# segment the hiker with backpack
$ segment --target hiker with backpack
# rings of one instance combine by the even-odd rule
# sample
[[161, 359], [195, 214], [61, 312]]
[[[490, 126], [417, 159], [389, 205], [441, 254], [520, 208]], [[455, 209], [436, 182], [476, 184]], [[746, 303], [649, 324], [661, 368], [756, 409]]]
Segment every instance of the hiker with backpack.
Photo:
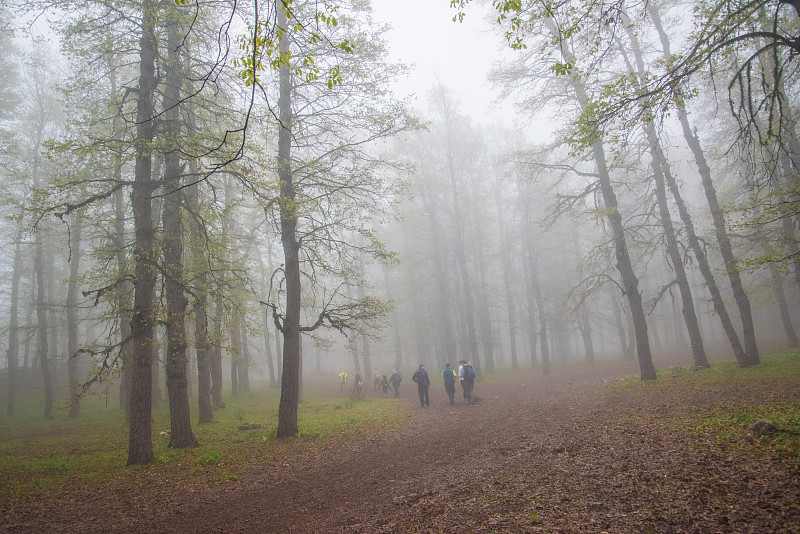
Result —
[[443, 373], [444, 386], [447, 392], [451, 406], [455, 404], [454, 395], [455, 397], [455, 382], [457, 377], [455, 372], [452, 368], [450, 363], [448, 362]]
[[467, 398], [466, 394], [466, 390], [464, 384], [464, 366], [467, 362], [463, 359], [459, 361], [458, 376], [459, 382], [462, 388], [462, 393], [464, 401], [466, 402]]
[[418, 392], [422, 408], [429, 406], [429, 393], [430, 381], [427, 373], [424, 368], [424, 364], [420, 364], [419, 367], [412, 376], [412, 381], [416, 382], [418, 386]]
[[389, 381], [394, 389], [395, 398], [399, 397], [399, 388], [402, 378], [399, 373], [394, 369]]
[[472, 366], [466, 361], [463, 362], [463, 379], [462, 384], [466, 401], [469, 404], [475, 403], [473, 394], [475, 377], [475, 372]]

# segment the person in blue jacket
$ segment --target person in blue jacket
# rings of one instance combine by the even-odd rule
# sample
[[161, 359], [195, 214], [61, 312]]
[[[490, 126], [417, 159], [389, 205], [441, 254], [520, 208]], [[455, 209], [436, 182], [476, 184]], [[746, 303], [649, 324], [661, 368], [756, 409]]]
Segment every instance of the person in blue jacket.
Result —
[[444, 386], [447, 392], [449, 399], [451, 405], [455, 404], [455, 382], [457, 378], [455, 370], [452, 368], [450, 363], [446, 363], [446, 367], [443, 373]]
[[412, 376], [412, 381], [416, 382], [418, 386], [418, 392], [422, 408], [429, 406], [429, 393], [430, 381], [427, 373], [424, 368], [424, 364], [420, 364], [419, 367]]

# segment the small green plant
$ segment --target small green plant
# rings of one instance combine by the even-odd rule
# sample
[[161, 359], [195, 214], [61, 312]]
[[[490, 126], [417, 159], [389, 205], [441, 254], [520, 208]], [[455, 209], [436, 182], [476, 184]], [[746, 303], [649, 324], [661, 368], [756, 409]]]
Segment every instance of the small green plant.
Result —
[[222, 472], [217, 477], [219, 481], [238, 481], [239, 478], [238, 475], [232, 472]]
[[197, 462], [195, 463], [215, 464], [219, 463], [220, 455], [220, 451], [217, 449], [213, 449], [201, 455], [195, 460]]
[[531, 525], [535, 525], [537, 523], [538, 519], [538, 511], [534, 509], [529, 511], [528, 523]]

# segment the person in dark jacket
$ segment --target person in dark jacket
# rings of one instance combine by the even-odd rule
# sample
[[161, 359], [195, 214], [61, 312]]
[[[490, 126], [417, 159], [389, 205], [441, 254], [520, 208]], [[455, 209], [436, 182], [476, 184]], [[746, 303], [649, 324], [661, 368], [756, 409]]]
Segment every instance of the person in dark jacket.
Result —
[[464, 388], [464, 391], [467, 403], [470, 404], [474, 403], [474, 395], [473, 393], [474, 389], [475, 373], [473, 368], [466, 360], [463, 365], [463, 380], [462, 384]]
[[447, 392], [449, 399], [451, 405], [455, 404], [455, 382], [457, 378], [455, 370], [452, 368], [450, 363], [448, 362], [443, 372], [443, 376], [444, 386]]
[[412, 381], [416, 382], [418, 386], [418, 392], [422, 408], [429, 406], [429, 393], [430, 381], [427, 373], [424, 368], [424, 364], [420, 364], [419, 367], [412, 376]]
[[399, 388], [402, 378], [399, 373], [394, 369], [389, 381], [394, 389], [395, 398], [399, 397]]

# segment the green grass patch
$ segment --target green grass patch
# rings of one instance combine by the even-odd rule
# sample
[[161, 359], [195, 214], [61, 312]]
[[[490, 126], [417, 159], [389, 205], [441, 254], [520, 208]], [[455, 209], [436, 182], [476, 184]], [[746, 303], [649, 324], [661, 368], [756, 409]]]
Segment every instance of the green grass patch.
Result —
[[[743, 405], [736, 402], [736, 396], [732, 395], [732, 403], [720, 409], [711, 409], [694, 416], [686, 428], [704, 439], [705, 443], [739, 452], [776, 453], [779, 458], [800, 462], [800, 398], [788, 400], [770, 401], [768, 395], [764, 395], [764, 403]], [[626, 377], [618, 383], [617, 388], [642, 396], [656, 396], [666, 399], [675, 394], [691, 396], [695, 390], [709, 389], [734, 392], [739, 388], [756, 387], [767, 392], [781, 388], [797, 388], [800, 383], [800, 350], [761, 355], [761, 364], [741, 369], [735, 360], [718, 361], [711, 364], [711, 368], [693, 371], [690, 366], [658, 370], [656, 381], [642, 381], [635, 377]], [[754, 423], [760, 420], [770, 420], [780, 431], [772, 436], [755, 437], [752, 430]]]
[[220, 481], [238, 481], [239, 478], [237, 474], [230, 472], [225, 471], [227, 472], [222, 472], [216, 477]]
[[757, 382], [762, 383], [773, 381], [786, 383], [791, 382], [799, 383], [800, 378], [800, 350], [794, 350], [777, 353], [761, 355], [760, 364], [742, 369], [734, 359], [711, 362], [709, 369], [693, 370], [691, 365], [680, 367], [670, 367], [657, 370], [657, 379], [653, 381], [642, 381], [637, 375], [626, 375], [619, 380], [618, 387], [622, 389], [657, 388], [678, 382], [692, 386], [717, 386], [734, 387], [739, 384], [744, 384]]
[[[276, 439], [279, 390], [262, 386], [233, 398], [225, 398], [226, 408], [214, 410], [214, 421], [200, 426], [193, 421], [193, 430], [201, 446], [190, 449], [168, 449], [169, 412], [166, 401], [156, 405], [153, 412], [153, 445], [156, 462], [147, 467], [127, 468], [128, 427], [123, 412], [106, 398], [88, 397], [83, 400], [80, 419], [70, 419], [66, 409], [57, 409], [52, 420], [44, 421], [37, 391], [25, 391], [17, 401], [18, 413], [13, 416], [0, 413], [0, 508], [9, 509], [70, 490], [84, 488], [119, 477], [140, 472], [150, 473], [168, 469], [170, 479], [176, 483], [204, 477], [221, 482], [233, 482], [249, 465], [262, 465], [311, 446], [321, 440], [373, 435], [383, 430], [398, 427], [407, 417], [405, 404], [390, 399], [369, 398], [353, 403], [343, 398], [323, 398], [308, 396], [299, 404], [298, 421], [299, 437], [280, 440]], [[257, 429], [240, 431], [239, 426], [246, 422], [262, 425]], [[196, 418], [196, 398], [192, 404], [192, 417]]]

